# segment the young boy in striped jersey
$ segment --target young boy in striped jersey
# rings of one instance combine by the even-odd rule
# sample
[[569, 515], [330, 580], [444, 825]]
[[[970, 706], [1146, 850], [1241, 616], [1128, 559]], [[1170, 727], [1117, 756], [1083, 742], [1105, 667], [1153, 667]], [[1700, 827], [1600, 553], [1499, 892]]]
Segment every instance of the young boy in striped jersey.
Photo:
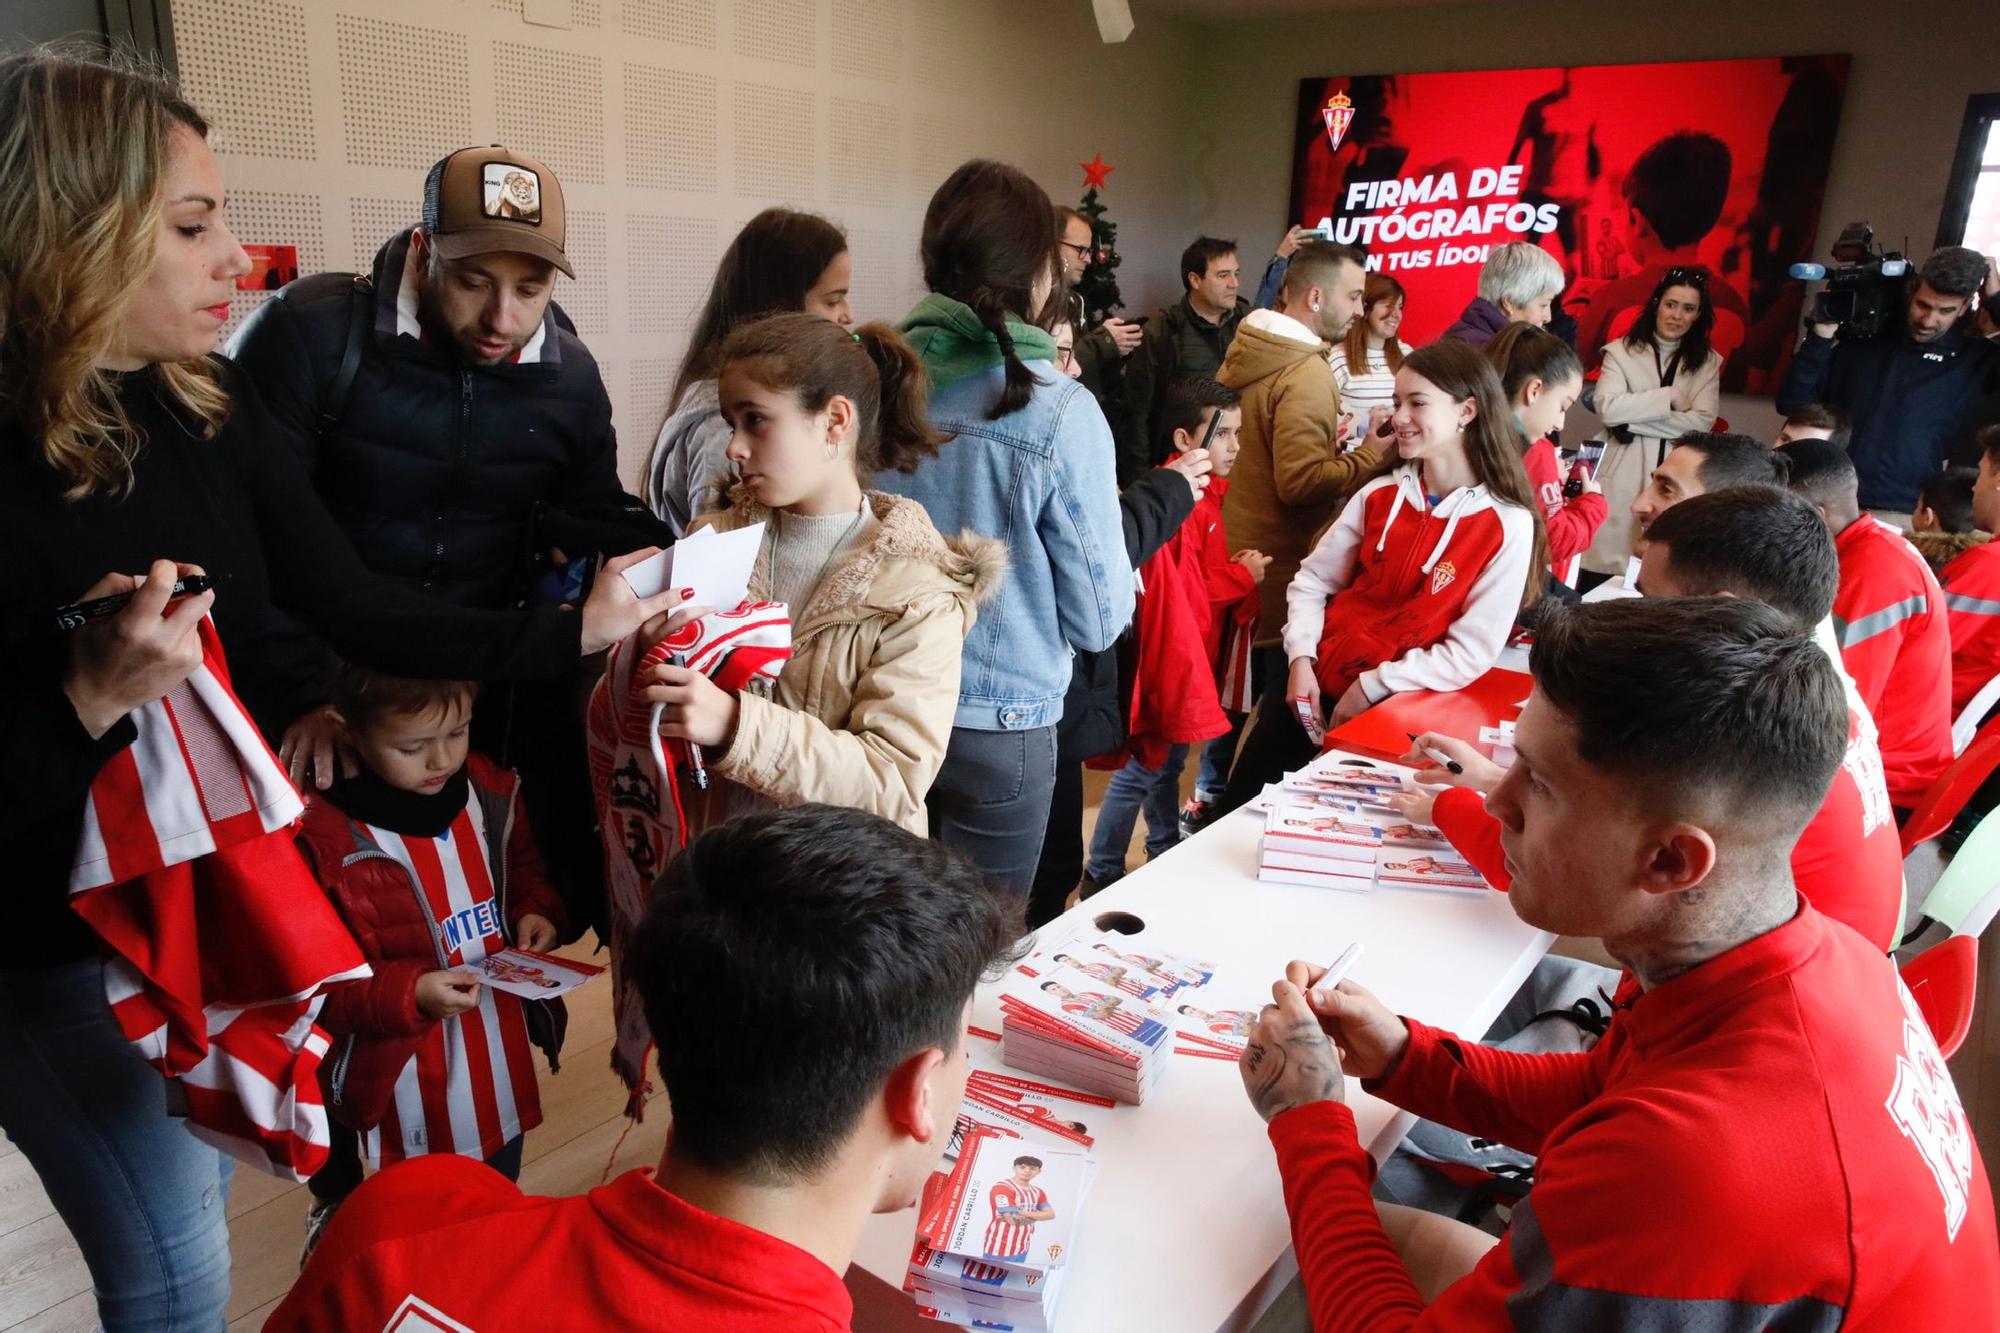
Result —
[[542, 1119], [530, 1044], [543, 1046], [554, 1068], [564, 1018], [558, 1001], [527, 1001], [482, 986], [469, 965], [512, 944], [531, 951], [552, 948], [563, 934], [561, 902], [548, 882], [520, 801], [516, 775], [469, 751], [467, 730], [477, 686], [469, 682], [405, 680], [346, 668], [335, 683], [335, 702], [360, 771], [309, 798], [299, 835], [301, 849], [375, 970], [370, 978], [330, 988], [320, 1021], [336, 1041], [320, 1071], [334, 1136], [329, 1164], [312, 1179], [306, 1250], [309, 1254], [326, 1219], [361, 1182], [360, 1148], [377, 1167], [437, 1151], [484, 1160], [512, 1179], [520, 1170], [522, 1137]]

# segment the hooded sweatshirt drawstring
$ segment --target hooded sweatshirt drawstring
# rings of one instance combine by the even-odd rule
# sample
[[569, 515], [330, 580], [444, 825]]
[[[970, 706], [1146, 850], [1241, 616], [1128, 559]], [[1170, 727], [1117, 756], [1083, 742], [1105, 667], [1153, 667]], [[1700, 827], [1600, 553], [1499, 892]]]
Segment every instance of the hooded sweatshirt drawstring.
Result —
[[[1461, 488], [1443, 499], [1433, 513], [1446, 520], [1442, 536], [1421, 567], [1421, 573], [1429, 574], [1449, 546], [1461, 518], [1468, 511], [1479, 508], [1487, 493], [1485, 485], [1481, 484]], [[1386, 541], [1406, 500], [1406, 490], [1422, 487], [1415, 467], [1398, 471], [1396, 482], [1396, 492], [1375, 549], [1378, 554], [1385, 550]], [[1423, 505], [1420, 498], [1412, 501], [1421, 509]]]

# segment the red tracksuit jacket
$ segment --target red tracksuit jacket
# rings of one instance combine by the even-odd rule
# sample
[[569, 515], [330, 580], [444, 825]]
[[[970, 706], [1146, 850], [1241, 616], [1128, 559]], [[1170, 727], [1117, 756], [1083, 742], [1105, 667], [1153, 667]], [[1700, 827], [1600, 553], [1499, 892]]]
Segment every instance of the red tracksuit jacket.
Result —
[[263, 1327], [272, 1331], [409, 1329], [535, 1330], [539, 1333], [589, 1333], [633, 1329], [728, 1330], [732, 1333], [846, 1333], [853, 1303], [840, 1277], [817, 1258], [786, 1241], [700, 1209], [653, 1183], [651, 1170], [632, 1170], [580, 1197], [528, 1197], [492, 1169], [459, 1157], [440, 1155], [411, 1160], [375, 1175], [341, 1206], [291, 1293]]
[[1535, 515], [1492, 497], [1483, 485], [1461, 488], [1431, 506], [1416, 465], [1405, 464], [1361, 487], [1303, 562], [1287, 590], [1287, 621], [1282, 638], [1288, 661], [1313, 656], [1324, 695], [1330, 703], [1357, 680], [1372, 703], [1406, 690], [1446, 691], [1463, 688], [1494, 665], [1515, 620], [1532, 556]]
[[1270, 1125], [1315, 1330], [1496, 1328], [1702, 1330], [1720, 1328], [1960, 1329], [1986, 1325], [2000, 1307], [2000, 1245], [1986, 1173], [1960, 1102], [1929, 1030], [1886, 957], [1803, 902], [1791, 922], [1638, 996], [1587, 1054], [1523, 1054], [1484, 1047], [1410, 1020], [1410, 1042], [1396, 1069], [1370, 1091], [1421, 1116], [1538, 1154], [1537, 1180], [1502, 1241], [1426, 1310], [1380, 1225], [1369, 1190], [1373, 1171], [1345, 1104], [1321, 1101], [1280, 1114]]
[[1573, 563], [1589, 546], [1608, 515], [1608, 506], [1602, 494], [1582, 494], [1570, 499], [1562, 493], [1565, 483], [1553, 445], [1545, 437], [1531, 445], [1521, 460], [1541, 508], [1546, 528], [1551, 573], [1566, 583], [1576, 583]]
[[1951, 638], [1942, 591], [1923, 558], [1896, 529], [1866, 514], [1835, 536], [1840, 576], [1833, 614], [1845, 666], [1877, 725], [1888, 790], [1897, 807], [1913, 809], [1954, 756], [1951, 739]]
[[[1883, 781], [1880, 756], [1862, 719], [1851, 713], [1848, 749], [1824, 800], [1795, 845], [1790, 863], [1796, 888], [1825, 916], [1849, 926], [1887, 954], [1900, 934], [1904, 892], [1903, 859], [1900, 839]], [[1439, 794], [1433, 813], [1434, 823], [1493, 886], [1504, 891], [1511, 886], [1500, 846], [1500, 822], [1487, 812], [1479, 792], [1453, 787]]]
[[1970, 548], [1946, 565], [1941, 579], [1949, 624], [1952, 668], [1951, 708], [1954, 718], [1980, 690], [2000, 672], [2000, 544], [1989, 543]]

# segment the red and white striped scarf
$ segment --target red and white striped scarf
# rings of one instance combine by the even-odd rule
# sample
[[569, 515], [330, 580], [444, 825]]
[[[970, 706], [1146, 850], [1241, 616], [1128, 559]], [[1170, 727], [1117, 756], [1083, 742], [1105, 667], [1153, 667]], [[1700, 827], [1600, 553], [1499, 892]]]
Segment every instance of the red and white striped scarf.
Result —
[[125, 1036], [169, 1079], [169, 1104], [187, 1116], [191, 1133], [231, 1155], [282, 1176], [303, 1180], [325, 1162], [329, 1132], [315, 1073], [329, 1040], [314, 1024], [325, 983], [369, 975], [368, 966], [300, 855], [290, 834], [303, 803], [230, 687], [226, 662], [211, 620], [200, 625], [204, 664], [166, 696], [132, 712], [137, 739], [105, 764], [90, 789], [70, 886], [70, 903], [106, 943], [106, 996]]
[[590, 701], [587, 720], [592, 778], [606, 860], [615, 1030], [612, 1066], [631, 1092], [626, 1113], [638, 1119], [649, 1089], [645, 1065], [652, 1041], [635, 983], [624, 971], [625, 955], [659, 874], [686, 840], [676, 769], [659, 735], [659, 709], [643, 697], [654, 667], [677, 655], [732, 694], [758, 678], [776, 680], [791, 652], [791, 621], [784, 603], [747, 601], [731, 611], [713, 613], [646, 648], [636, 637], [614, 647]]
[[1234, 615], [1227, 615], [1224, 621], [1218, 684], [1219, 704], [1228, 713], [1247, 713], [1254, 706], [1257, 685], [1251, 666], [1252, 643], [1256, 626], [1255, 618], [1245, 621]]

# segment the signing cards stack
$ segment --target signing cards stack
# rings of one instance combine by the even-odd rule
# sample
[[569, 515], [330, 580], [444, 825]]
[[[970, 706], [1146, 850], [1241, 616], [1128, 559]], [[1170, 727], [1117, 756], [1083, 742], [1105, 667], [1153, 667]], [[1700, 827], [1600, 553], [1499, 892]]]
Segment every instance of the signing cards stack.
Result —
[[1401, 790], [1401, 782], [1392, 775], [1365, 768], [1337, 768], [1319, 772], [1287, 775], [1267, 810], [1265, 834], [1260, 846], [1260, 880], [1363, 892], [1373, 886], [1375, 860], [1383, 845], [1384, 819], [1405, 822], [1383, 802], [1389, 794]]
[[1380, 885], [1473, 892], [1484, 890], [1485, 882], [1436, 827], [1416, 823], [1385, 803], [1387, 795], [1403, 788], [1391, 775], [1368, 769], [1334, 769], [1326, 772], [1288, 775], [1270, 799], [1260, 851], [1260, 880], [1362, 892]]
[[1010, 1068], [1059, 1080], [1079, 1088], [1138, 1105], [1163, 1073], [1171, 1050], [1171, 1026], [1162, 991], [1145, 975], [1132, 972], [1113, 978], [1093, 974], [1115, 970], [1095, 966], [1089, 973], [1067, 961], [1031, 959], [1018, 967], [1001, 993], [1003, 1063]]
[[[941, 1169], [932, 1175], [923, 1192], [917, 1233], [904, 1286], [924, 1318], [974, 1327], [1046, 1333], [1053, 1324], [1063, 1272], [1072, 1254], [1079, 1217], [1097, 1170], [1095, 1160], [1073, 1143], [1029, 1137], [971, 1105], [958, 1120]], [[1059, 1101], [1065, 1089], [1049, 1089]]]

